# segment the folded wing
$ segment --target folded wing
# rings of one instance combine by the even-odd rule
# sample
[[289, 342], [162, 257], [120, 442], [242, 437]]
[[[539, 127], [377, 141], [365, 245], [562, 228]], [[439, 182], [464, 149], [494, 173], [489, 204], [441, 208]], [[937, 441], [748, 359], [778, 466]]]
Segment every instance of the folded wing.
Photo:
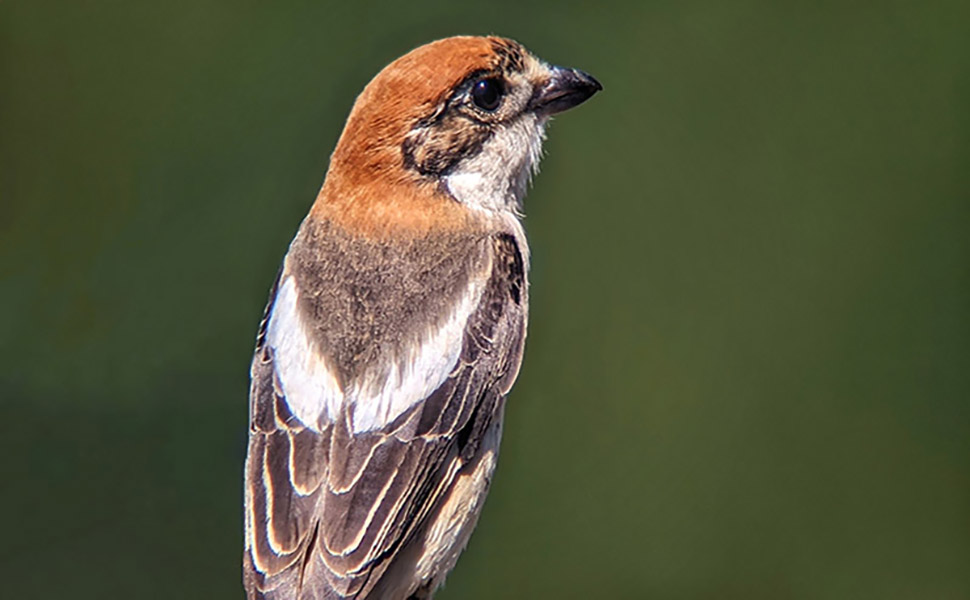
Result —
[[[475, 457], [485, 431], [496, 418], [521, 363], [525, 332], [527, 293], [522, 252], [513, 235], [499, 234], [489, 238], [490, 267], [475, 301], [448, 340], [438, 340], [442, 356], [449, 356], [439, 377], [425, 372], [413, 376], [439, 383], [417, 402], [394, 403], [395, 394], [409, 394], [418, 388], [406, 373], [397, 375], [396, 386], [378, 388], [386, 397], [348, 396], [326, 371], [299, 353], [311, 350], [297, 338], [269, 335], [276, 310], [285, 308], [275, 287], [260, 331], [252, 367], [250, 442], [247, 462], [245, 582], [249, 598], [366, 598], [399, 550], [420, 534], [463, 465]], [[366, 429], [354, 422], [365, 402], [382, 402], [400, 409], [380, 412], [386, 420], [374, 420], [375, 411], [365, 412], [370, 420]]]

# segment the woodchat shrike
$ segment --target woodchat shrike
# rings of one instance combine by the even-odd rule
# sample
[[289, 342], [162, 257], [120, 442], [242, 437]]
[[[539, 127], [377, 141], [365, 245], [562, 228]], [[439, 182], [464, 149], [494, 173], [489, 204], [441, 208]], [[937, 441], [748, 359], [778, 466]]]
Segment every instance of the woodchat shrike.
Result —
[[581, 103], [602, 88], [594, 78], [579, 70], [550, 66], [512, 40], [495, 37], [453, 37], [421, 46], [386, 66], [359, 94], [331, 159], [323, 187], [288, 249], [260, 325], [251, 370], [249, 441], [246, 465], [244, 581], [248, 597], [287, 600], [431, 598], [459, 557], [477, 521], [496, 464], [505, 400], [521, 364], [527, 322], [529, 250], [520, 220], [522, 199], [539, 160], [548, 118]]

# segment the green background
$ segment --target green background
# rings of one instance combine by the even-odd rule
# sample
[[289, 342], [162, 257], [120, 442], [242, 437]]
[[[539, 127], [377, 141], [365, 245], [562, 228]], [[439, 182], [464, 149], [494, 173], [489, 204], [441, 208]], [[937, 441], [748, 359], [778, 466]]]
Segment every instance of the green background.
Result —
[[526, 203], [533, 254], [531, 331], [522, 375], [510, 398], [502, 460], [478, 532], [439, 598], [739, 598], [970, 598], [970, 4], [955, 1], [857, 3], [695, 2], [280, 3], [203, 0], [166, 2], [0, 2], [0, 528], [0, 570], [6, 598], [240, 598], [241, 502], [248, 364], [260, 311], [281, 256], [321, 182], [330, 152], [356, 94], [384, 64], [422, 42], [457, 33], [497, 33], [518, 39], [548, 61], [585, 69], [601, 79], [606, 90], [550, 127], [545, 162]]

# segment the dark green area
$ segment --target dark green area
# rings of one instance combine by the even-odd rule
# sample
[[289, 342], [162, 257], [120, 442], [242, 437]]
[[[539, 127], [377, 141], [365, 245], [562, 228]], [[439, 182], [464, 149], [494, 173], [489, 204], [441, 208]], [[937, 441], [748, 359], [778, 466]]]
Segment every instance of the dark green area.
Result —
[[517, 38], [547, 60], [589, 70], [606, 90], [550, 127], [544, 169], [526, 203], [534, 256], [530, 339], [522, 375], [511, 397], [502, 460], [479, 530], [440, 598], [904, 599], [970, 598], [970, 6], [965, 2], [834, 2], [428, 3], [25, 1], [0, 2], [0, 469], [1, 572], [5, 598], [240, 598], [241, 500], [248, 362], [262, 304], [282, 254], [322, 180], [328, 157], [356, 93], [385, 63], [420, 43], [451, 34], [494, 32]]

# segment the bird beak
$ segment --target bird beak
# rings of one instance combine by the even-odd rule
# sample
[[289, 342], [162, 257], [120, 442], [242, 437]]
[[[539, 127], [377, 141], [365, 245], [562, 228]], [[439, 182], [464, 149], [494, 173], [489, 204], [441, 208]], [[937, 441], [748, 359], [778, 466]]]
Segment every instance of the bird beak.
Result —
[[602, 85], [592, 76], [580, 70], [554, 66], [550, 70], [550, 77], [542, 84], [537, 87], [529, 103], [529, 108], [542, 115], [548, 116], [562, 112], [580, 104], [602, 89]]

